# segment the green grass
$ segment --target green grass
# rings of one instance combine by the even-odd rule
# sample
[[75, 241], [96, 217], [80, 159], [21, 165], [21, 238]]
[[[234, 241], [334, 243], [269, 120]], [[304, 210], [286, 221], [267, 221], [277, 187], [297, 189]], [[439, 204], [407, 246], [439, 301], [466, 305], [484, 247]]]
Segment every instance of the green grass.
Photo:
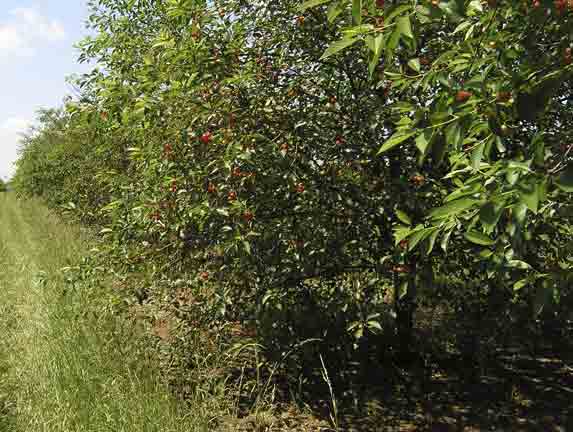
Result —
[[216, 409], [210, 411], [209, 402], [202, 401], [195, 407], [182, 406], [170, 396], [169, 391], [157, 375], [152, 358], [146, 355], [129, 325], [110, 311], [109, 300], [110, 290], [93, 275], [76, 271], [77, 282], [65, 283], [64, 267], [77, 265], [90, 247], [90, 240], [75, 226], [64, 224], [37, 202], [20, 202], [10, 193], [0, 194], [0, 432], [73, 431], [211, 431], [208, 419]]

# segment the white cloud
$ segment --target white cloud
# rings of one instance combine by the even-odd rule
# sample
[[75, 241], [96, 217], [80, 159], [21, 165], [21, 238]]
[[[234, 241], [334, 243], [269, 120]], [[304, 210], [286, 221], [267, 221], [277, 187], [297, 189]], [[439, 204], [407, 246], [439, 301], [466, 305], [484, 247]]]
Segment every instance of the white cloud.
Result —
[[46, 41], [51, 42], [62, 40], [66, 36], [65, 31], [61, 23], [56, 20], [52, 20], [42, 15], [35, 8], [17, 8], [10, 11], [11, 18], [6, 22], [0, 24], [0, 57], [11, 56], [30, 56], [34, 55], [36, 46]]
[[20, 134], [26, 131], [32, 124], [32, 122], [25, 118], [19, 117], [11, 117], [0, 123], [0, 178], [8, 178], [12, 176], [14, 172], [14, 168], [13, 164], [16, 160], [18, 155], [17, 151], [19, 147]]
[[19, 117], [11, 117], [6, 120], [0, 124], [0, 129], [11, 132], [21, 132], [26, 130], [32, 123], [27, 119]]

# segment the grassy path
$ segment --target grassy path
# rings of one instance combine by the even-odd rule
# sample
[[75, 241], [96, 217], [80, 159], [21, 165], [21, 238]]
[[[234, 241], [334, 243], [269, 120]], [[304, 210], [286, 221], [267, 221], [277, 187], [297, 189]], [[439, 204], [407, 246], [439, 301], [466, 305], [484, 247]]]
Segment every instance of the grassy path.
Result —
[[76, 265], [87, 248], [86, 242], [78, 228], [63, 224], [42, 206], [32, 202], [19, 202], [10, 194], [0, 194], [0, 432], [73, 431], [210, 431], [204, 416], [197, 412], [185, 413], [171, 398], [168, 391], [134, 353], [135, 346], [129, 333], [117, 318], [105, 309], [105, 290], [88, 277], [73, 284], [65, 283], [62, 267]]

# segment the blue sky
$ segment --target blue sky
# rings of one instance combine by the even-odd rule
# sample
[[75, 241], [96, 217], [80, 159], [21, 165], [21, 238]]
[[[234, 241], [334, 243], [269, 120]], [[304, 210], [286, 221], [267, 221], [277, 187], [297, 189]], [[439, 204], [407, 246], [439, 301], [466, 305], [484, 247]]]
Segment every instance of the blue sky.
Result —
[[72, 46], [88, 33], [83, 26], [88, 13], [85, 0], [0, 0], [0, 177], [4, 179], [9, 178], [13, 173], [13, 163], [17, 156], [18, 134], [27, 128], [33, 122], [36, 110], [41, 107], [52, 107], [60, 105], [64, 96], [70, 93], [70, 89], [65, 80], [68, 75], [88, 70], [87, 66], [77, 64], [78, 51]]

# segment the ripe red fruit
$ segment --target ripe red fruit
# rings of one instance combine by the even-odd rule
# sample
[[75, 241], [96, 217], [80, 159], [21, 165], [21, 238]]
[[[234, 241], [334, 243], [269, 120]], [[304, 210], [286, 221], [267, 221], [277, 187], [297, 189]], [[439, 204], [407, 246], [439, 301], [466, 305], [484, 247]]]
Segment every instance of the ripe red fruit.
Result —
[[228, 194], [228, 200], [231, 201], [235, 201], [237, 198], [237, 193], [233, 191], [230, 191]]
[[280, 151], [285, 153], [288, 152], [289, 146], [287, 143], [283, 143], [280, 147]]
[[205, 271], [200, 273], [200, 277], [203, 281], [207, 281], [209, 278], [209, 272], [208, 272]]
[[164, 147], [164, 156], [165, 158], [169, 158], [172, 155], [173, 149], [171, 144], [165, 144]]
[[302, 183], [298, 183], [296, 186], [296, 191], [299, 193], [303, 193], [305, 190], [305, 185]]
[[342, 136], [337, 136], [335, 140], [336, 145], [344, 145], [346, 141], [345, 140]]
[[408, 273], [410, 272], [410, 268], [408, 266], [404, 265], [395, 265], [392, 269], [393, 272], [398, 273]]
[[251, 222], [254, 218], [254, 214], [250, 211], [248, 210], [243, 213], [243, 219], [247, 222]]
[[496, 100], [499, 102], [506, 102], [510, 100], [511, 98], [511, 92], [505, 91], [499, 91], [496, 96]]
[[420, 64], [426, 66], [430, 64], [430, 60], [426, 57], [421, 57], [419, 60]]
[[563, 57], [564, 55], [564, 63], [567, 64], [571, 64], [572, 62], [573, 57], [572, 54], [572, 48], [570, 47], [566, 47], [564, 50]]
[[207, 144], [211, 141], [212, 137], [212, 136], [211, 132], [207, 131], [201, 135], [200, 140], [202, 143]]
[[459, 90], [457, 93], [455, 98], [456, 102], [462, 103], [467, 101], [472, 95], [472, 93], [464, 90]]
[[376, 4], [377, 8], [384, 8], [385, 0], [376, 0]]
[[[555, 0], [554, 3], [556, 9], [559, 15], [563, 14], [567, 6], [566, 0]], [[539, 0], [535, 0], [537, 1]]]
[[215, 193], [217, 191], [216, 187], [213, 183], [209, 183], [207, 187], [207, 192], [210, 193]]
[[239, 167], [235, 167], [232, 171], [232, 176], [239, 177], [240, 177], [242, 173]]
[[304, 241], [302, 240], [291, 240], [290, 242], [291, 246], [297, 248], [302, 249], [304, 246]]
[[410, 177], [410, 181], [416, 186], [420, 186], [424, 184], [425, 182], [425, 177], [421, 175], [414, 175]]
[[404, 239], [399, 242], [399, 244], [400, 248], [405, 249], [407, 249], [409, 243], [407, 239]]

